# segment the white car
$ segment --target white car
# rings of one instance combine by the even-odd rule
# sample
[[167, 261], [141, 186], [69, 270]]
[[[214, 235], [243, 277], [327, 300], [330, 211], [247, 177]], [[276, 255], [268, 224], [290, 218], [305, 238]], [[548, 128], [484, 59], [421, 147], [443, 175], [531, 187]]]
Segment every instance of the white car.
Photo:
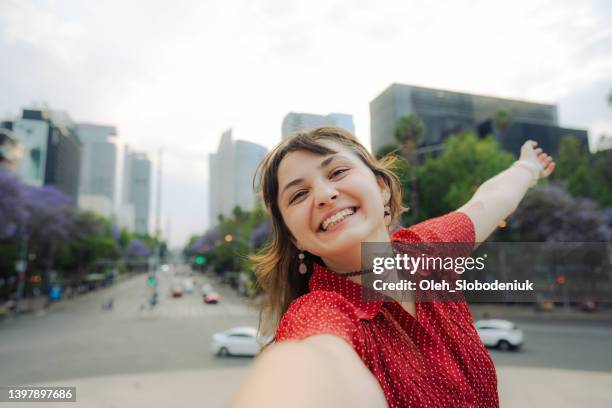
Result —
[[488, 319], [475, 322], [475, 326], [481, 340], [486, 347], [496, 347], [503, 350], [511, 350], [520, 348], [524, 341], [524, 336], [522, 330], [519, 329], [515, 323], [506, 320], [496, 319]]
[[265, 338], [257, 338], [257, 329], [253, 327], [236, 327], [223, 332], [217, 333], [212, 336], [212, 352], [217, 355], [224, 357], [224, 356], [235, 355], [254, 356], [260, 351], [262, 346], [268, 340]]

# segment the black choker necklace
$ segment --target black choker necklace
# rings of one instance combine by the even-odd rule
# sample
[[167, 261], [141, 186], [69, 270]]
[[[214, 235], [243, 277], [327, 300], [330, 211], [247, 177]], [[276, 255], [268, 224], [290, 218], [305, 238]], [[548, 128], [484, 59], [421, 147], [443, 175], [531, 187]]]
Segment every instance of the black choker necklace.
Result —
[[368, 274], [373, 272], [372, 268], [368, 270], [364, 270], [351, 272], [345, 273], [336, 273], [339, 275], [345, 277], [350, 277], [364, 275]]

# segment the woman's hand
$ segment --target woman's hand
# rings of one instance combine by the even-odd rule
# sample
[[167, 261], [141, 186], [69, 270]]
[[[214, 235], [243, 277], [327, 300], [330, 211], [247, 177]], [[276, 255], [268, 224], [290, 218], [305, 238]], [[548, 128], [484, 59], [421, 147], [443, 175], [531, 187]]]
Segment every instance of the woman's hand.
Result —
[[533, 163], [540, 166], [542, 170], [541, 170], [537, 178], [541, 179], [551, 175], [555, 168], [555, 163], [552, 158], [552, 157], [545, 153], [541, 148], [537, 147], [538, 143], [532, 140], [528, 140], [522, 145], [519, 160]]

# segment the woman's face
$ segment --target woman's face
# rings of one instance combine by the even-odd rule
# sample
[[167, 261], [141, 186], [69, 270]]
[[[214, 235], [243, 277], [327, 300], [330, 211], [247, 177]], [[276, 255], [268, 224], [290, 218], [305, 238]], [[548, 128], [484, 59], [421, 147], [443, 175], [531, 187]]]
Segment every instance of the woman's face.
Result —
[[278, 184], [279, 188], [278, 205], [285, 223], [295, 239], [294, 244], [301, 249], [324, 259], [342, 255], [344, 251], [353, 250], [363, 242], [380, 241], [389, 237], [384, 218], [384, 206], [390, 198], [389, 189], [381, 178], [377, 178], [353, 151], [340, 143], [322, 139], [319, 143], [338, 152], [328, 155], [322, 156], [306, 151], [298, 151], [287, 154], [280, 164], [278, 172]]

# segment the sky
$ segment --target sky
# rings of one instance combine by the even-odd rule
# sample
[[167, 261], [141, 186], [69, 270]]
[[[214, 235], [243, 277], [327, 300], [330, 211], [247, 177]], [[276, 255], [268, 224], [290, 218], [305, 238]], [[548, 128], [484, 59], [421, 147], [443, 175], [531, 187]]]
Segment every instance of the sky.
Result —
[[530, 0], [526, 1], [389, 1], [201, 0], [145, 1], [31, 1], [1, 0], [0, 5], [0, 118], [15, 117], [23, 107], [45, 104], [53, 109], [66, 110], [75, 121], [117, 125], [120, 142], [147, 153], [155, 163], [158, 149], [164, 147], [162, 187], [162, 233], [175, 246], [183, 246], [190, 234], [204, 233], [208, 225], [208, 154], [216, 150], [222, 131], [232, 127], [235, 137], [272, 147], [280, 140], [282, 118], [290, 111], [326, 114], [332, 112], [353, 113], [357, 136], [369, 147], [369, 102], [393, 82], [558, 104], [561, 125], [589, 129], [592, 147], [601, 134], [612, 135], [612, 109], [605, 103], [612, 86], [612, 5], [607, 1]]

